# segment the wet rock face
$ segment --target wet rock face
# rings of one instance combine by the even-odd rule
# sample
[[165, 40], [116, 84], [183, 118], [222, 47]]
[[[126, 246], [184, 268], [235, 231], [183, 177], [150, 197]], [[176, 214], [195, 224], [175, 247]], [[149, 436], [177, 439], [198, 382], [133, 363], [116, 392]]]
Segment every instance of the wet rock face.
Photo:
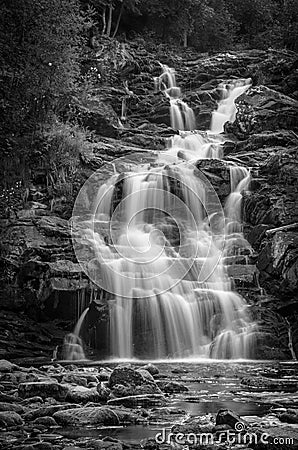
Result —
[[259, 296], [257, 292], [253, 296], [252, 304], [250, 308], [251, 316], [258, 324], [258, 331], [254, 351], [255, 359], [272, 360], [289, 360], [293, 358], [289, 348], [289, 324], [286, 318], [281, 315], [281, 308], [284, 303], [274, 296], [264, 295]]
[[[2, 263], [5, 276], [1, 281], [2, 286], [1, 293], [2, 305], [10, 309], [17, 309], [21, 306], [29, 309], [30, 306], [41, 309], [45, 308], [45, 303], [51, 298], [57, 294], [61, 301], [63, 295], [65, 301], [66, 292], [69, 296], [69, 300], [71, 304], [71, 297], [76, 298], [78, 290], [88, 288], [90, 282], [83, 274], [81, 267], [76, 261], [72, 246], [69, 221], [55, 216], [47, 216], [42, 218], [24, 219], [19, 219], [12, 221], [9, 227], [3, 229], [2, 236]], [[65, 308], [64, 317], [71, 320], [71, 307], [66, 309], [61, 302], [59, 307]], [[15, 287], [14, 295], [7, 296], [7, 290], [13, 282]], [[49, 305], [53, 312], [54, 303], [52, 300]]]
[[291, 231], [287, 232], [282, 231], [278, 231], [271, 236], [267, 234], [267, 238], [262, 243], [258, 260], [258, 267], [261, 273], [261, 282], [269, 292], [271, 291], [275, 292], [279, 289], [284, 295], [289, 294], [295, 295], [298, 291], [298, 232]]
[[246, 93], [242, 95], [236, 100], [237, 108], [236, 121], [232, 124], [227, 124], [224, 130], [228, 133], [232, 133], [240, 139], [245, 138], [251, 134], [263, 132], [269, 130], [274, 131], [278, 129], [286, 129], [298, 131], [298, 121], [297, 117], [298, 109], [298, 101], [281, 93], [263, 86], [257, 86], [249, 89]]
[[220, 160], [212, 159], [204, 159], [196, 162], [196, 167], [207, 177], [222, 203], [224, 203], [224, 201], [230, 193], [230, 170], [228, 164]]
[[108, 137], [117, 138], [119, 134], [118, 127], [118, 118], [115, 112], [112, 107], [109, 103], [94, 98], [86, 100], [84, 104], [78, 106], [78, 118], [81, 124], [85, 127], [95, 132], [100, 135], [106, 136]]
[[251, 167], [253, 179], [250, 192], [245, 193], [243, 199], [243, 212], [246, 237], [257, 253], [256, 265], [259, 272], [258, 280], [264, 291], [260, 294], [244, 293], [250, 304], [253, 317], [259, 324], [258, 343], [255, 356], [270, 358], [292, 358], [298, 351], [298, 331], [297, 324], [298, 306], [297, 299], [298, 287], [297, 282], [298, 224], [298, 151], [297, 124], [297, 101], [274, 90], [257, 86], [250, 89], [237, 100], [238, 112], [234, 124], [226, 124], [225, 130], [238, 139], [224, 146], [226, 157], [236, 158]]

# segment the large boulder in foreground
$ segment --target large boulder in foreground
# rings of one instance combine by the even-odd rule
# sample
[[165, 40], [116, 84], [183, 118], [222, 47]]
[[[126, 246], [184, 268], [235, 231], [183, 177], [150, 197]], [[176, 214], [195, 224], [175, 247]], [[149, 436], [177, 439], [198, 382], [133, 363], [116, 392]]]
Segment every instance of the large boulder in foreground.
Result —
[[119, 421], [118, 416], [114, 413], [112, 409], [105, 407], [87, 407], [81, 408], [71, 409], [54, 413], [53, 417], [59, 425], [65, 426], [72, 425], [119, 425]]
[[148, 394], [161, 394], [160, 390], [152, 376], [148, 371], [144, 369], [140, 369], [136, 370], [129, 365], [120, 365], [114, 369], [110, 377], [109, 382], [109, 387], [113, 392], [116, 397], [120, 397], [137, 395]]
[[100, 396], [95, 387], [90, 389], [86, 387], [82, 386], [76, 386], [68, 385], [69, 387], [69, 391], [65, 399], [67, 401], [74, 403], [82, 403], [95, 402], [99, 402], [100, 400]]
[[53, 414], [53, 417], [59, 425], [65, 426], [84, 425], [96, 425], [115, 426], [126, 423], [136, 423], [139, 416], [124, 408], [110, 408], [105, 406], [103, 407], [91, 406], [82, 408], [69, 409], [65, 411], [59, 411]]

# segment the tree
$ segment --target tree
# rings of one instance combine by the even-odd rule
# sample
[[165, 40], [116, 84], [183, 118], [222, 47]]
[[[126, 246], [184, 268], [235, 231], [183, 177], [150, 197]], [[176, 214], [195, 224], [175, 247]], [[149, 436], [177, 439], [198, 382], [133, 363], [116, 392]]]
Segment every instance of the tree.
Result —
[[225, 50], [233, 46], [235, 34], [238, 25], [228, 10], [224, 0], [211, 0], [206, 2], [197, 15], [194, 24], [191, 42], [195, 47], [202, 51], [218, 51]]
[[4, 0], [1, 6], [0, 33], [1, 51], [0, 58], [2, 70], [0, 79], [2, 99], [0, 107], [0, 116], [7, 132], [22, 133], [34, 130], [37, 124], [46, 121], [51, 113], [55, 112], [61, 98], [70, 94], [73, 90], [79, 74], [79, 59], [82, 40], [82, 33], [89, 23], [80, 11], [77, 0]]
[[241, 0], [226, 0], [227, 6], [234, 19], [239, 23], [239, 35], [243, 37], [245, 43], [246, 41], [252, 47], [256, 46], [257, 39], [261, 34], [266, 32], [268, 29], [272, 29], [274, 22], [274, 17], [276, 9], [276, 2], [273, 0], [247, 0], [244, 2]]
[[215, 48], [221, 49], [226, 47], [231, 43], [234, 32], [235, 22], [229, 13], [223, 0], [174, 0], [170, 2], [165, 0], [143, 0], [140, 5], [141, 12], [149, 17], [149, 22], [163, 40], [171, 40], [186, 47], [189, 42], [194, 46], [203, 51]]
[[117, 34], [123, 13], [125, 11], [129, 13], [139, 13], [138, 6], [140, 0], [81, 0], [81, 3], [86, 6], [87, 5], [91, 5], [97, 13], [98, 17], [98, 24], [101, 24], [101, 34], [108, 37], [115, 37]]

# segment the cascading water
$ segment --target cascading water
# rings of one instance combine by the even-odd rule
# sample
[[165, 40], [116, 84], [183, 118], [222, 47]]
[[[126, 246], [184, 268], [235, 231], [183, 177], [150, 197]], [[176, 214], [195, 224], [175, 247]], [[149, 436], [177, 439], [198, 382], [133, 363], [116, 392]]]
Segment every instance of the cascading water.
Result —
[[242, 80], [237, 80], [228, 84], [221, 84], [220, 87], [223, 93], [223, 99], [219, 103], [217, 110], [213, 112], [212, 116], [211, 125], [211, 132], [216, 134], [221, 133], [224, 129], [224, 125], [227, 121], [232, 122], [235, 120], [236, 110], [235, 100], [241, 95], [250, 87], [251, 83], [251, 79], [246, 79]]
[[175, 73], [174, 69], [170, 68], [166, 65], [162, 65], [163, 72], [160, 76], [155, 79], [155, 85], [156, 89], [162, 90], [169, 99], [170, 103], [170, 111], [171, 125], [173, 129], [182, 130], [195, 130], [195, 118], [193, 110], [181, 99], [181, 91], [179, 87], [177, 87]]
[[[209, 133], [177, 135], [171, 140], [171, 148], [158, 158], [159, 168], [141, 167], [139, 171], [114, 176], [101, 186], [93, 203], [91, 220], [84, 222], [84, 238], [92, 249], [93, 258], [83, 260], [93, 280], [114, 296], [109, 302], [109, 355], [114, 358], [129, 359], [137, 357], [150, 359], [207, 357], [223, 359], [230, 358], [247, 358], [251, 356], [255, 325], [248, 320], [246, 304], [242, 297], [232, 290], [232, 283], [227, 274], [226, 260], [236, 252], [235, 248], [245, 247], [246, 242], [242, 234], [241, 217], [241, 191], [248, 189], [250, 178], [248, 169], [235, 166], [230, 167], [231, 191], [223, 211], [211, 185], [195, 167], [184, 160], [196, 160], [204, 158], [220, 158], [222, 154], [222, 137]], [[183, 130], [195, 128], [194, 113], [181, 102], [173, 70], [163, 66], [163, 74], [156, 80], [156, 87], [163, 90], [170, 99], [172, 126]], [[235, 98], [247, 89], [248, 81], [227, 89], [225, 113], [228, 121], [234, 114], [233, 107]], [[165, 166], [162, 161], [175, 162]], [[107, 224], [111, 231], [107, 235]], [[218, 120], [214, 115], [213, 122]]]
[[80, 339], [80, 334], [83, 323], [88, 312], [89, 308], [86, 308], [81, 315], [77, 323], [73, 332], [66, 335], [64, 339], [62, 355], [62, 358], [66, 360], [81, 360], [86, 359], [83, 347], [83, 343], [81, 337]]

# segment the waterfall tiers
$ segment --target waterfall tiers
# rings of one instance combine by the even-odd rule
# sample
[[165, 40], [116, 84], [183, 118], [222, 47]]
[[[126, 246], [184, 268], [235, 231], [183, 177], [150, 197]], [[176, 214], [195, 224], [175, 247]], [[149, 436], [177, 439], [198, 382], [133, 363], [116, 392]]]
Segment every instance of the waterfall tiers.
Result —
[[[221, 134], [225, 122], [235, 118], [235, 99], [249, 88], [251, 80], [238, 80], [231, 84], [221, 85], [223, 97], [213, 115], [210, 132], [204, 133], [195, 131], [195, 118], [192, 110], [181, 98], [181, 91], [176, 85], [174, 70], [162, 65], [162, 74], [155, 79], [155, 89], [162, 90], [169, 99], [172, 127], [181, 132], [169, 140], [168, 148], [157, 156], [156, 167], [149, 165], [140, 167], [138, 172], [116, 174], [98, 188], [94, 177], [87, 181], [80, 192], [74, 208], [73, 219], [73, 241], [78, 260], [92, 281], [111, 296], [108, 303], [109, 318], [106, 330], [108, 357], [123, 359], [209, 358], [222, 359], [252, 358], [253, 353], [256, 325], [250, 321], [245, 300], [234, 291], [231, 280], [227, 274], [227, 266], [241, 255], [249, 255], [250, 248], [242, 233], [241, 210], [242, 192], [249, 189], [250, 173], [248, 169], [234, 164], [230, 165], [230, 194], [222, 206], [211, 184], [195, 165], [196, 160], [210, 158], [221, 159], [223, 155], [222, 146], [224, 140]], [[85, 310], [74, 333], [79, 336], [84, 317], [89, 313]]]

